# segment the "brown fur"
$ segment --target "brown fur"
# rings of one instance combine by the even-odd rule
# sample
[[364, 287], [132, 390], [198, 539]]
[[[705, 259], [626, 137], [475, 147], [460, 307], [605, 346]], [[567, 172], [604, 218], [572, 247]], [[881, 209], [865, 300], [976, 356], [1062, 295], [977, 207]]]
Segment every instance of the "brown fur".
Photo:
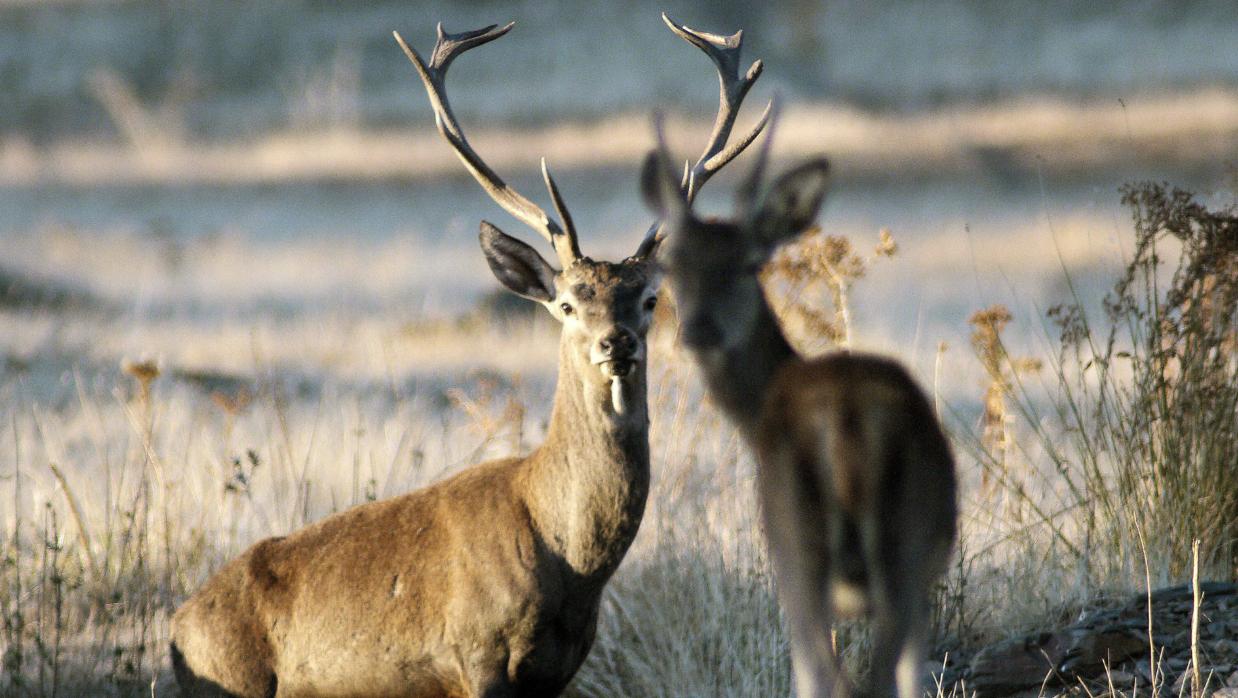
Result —
[[[490, 461], [411, 494], [354, 507], [281, 538], [263, 540], [226, 565], [177, 611], [172, 624], [173, 662], [184, 696], [546, 696], [558, 694], [573, 676], [593, 643], [600, 594], [637, 532], [649, 486], [648, 424], [643, 340], [651, 314], [642, 305], [657, 283], [656, 273], [643, 262], [605, 263], [585, 259], [555, 276], [555, 295], [544, 303], [563, 320], [558, 304], [571, 301], [576, 308], [562, 335], [558, 386], [546, 443], [526, 457]], [[633, 409], [621, 416], [611, 409], [609, 381], [592, 357], [598, 340], [624, 327], [639, 340], [635, 364], [625, 382]]]
[[836, 695], [847, 688], [830, 655], [828, 631], [831, 618], [867, 612], [873, 620], [872, 693], [881, 696], [892, 694], [897, 683], [901, 696], [919, 696], [918, 687], [906, 686], [897, 673], [900, 662], [920, 672], [932, 584], [945, 572], [955, 531], [956, 510], [953, 459], [927, 399], [904, 369], [893, 361], [875, 356], [840, 353], [809, 361], [792, 360], [777, 371], [754, 435], [761, 468], [758, 488], [788, 619], [803, 645], [816, 648], [811, 676], [799, 675], [806, 695]]
[[642, 188], [650, 205], [663, 214], [669, 244], [663, 258], [680, 312], [682, 340], [693, 350], [713, 399], [742, 432], [758, 457], [757, 485], [778, 591], [790, 631], [797, 692], [802, 697], [844, 696], [851, 691], [834, 658], [829, 626], [838, 614], [867, 611], [873, 622], [872, 695], [920, 698], [920, 664], [927, 633], [931, 587], [946, 568], [957, 520], [954, 466], [948, 444], [924, 395], [900, 365], [880, 357], [841, 353], [808, 362], [794, 354], [764, 296], [756, 272], [779, 243], [810, 226], [825, 195], [828, 166], [823, 159], [811, 160], [782, 174], [758, 201], [759, 168], [742, 188], [740, 219], [703, 221], [694, 216], [662, 149], [646, 160]]

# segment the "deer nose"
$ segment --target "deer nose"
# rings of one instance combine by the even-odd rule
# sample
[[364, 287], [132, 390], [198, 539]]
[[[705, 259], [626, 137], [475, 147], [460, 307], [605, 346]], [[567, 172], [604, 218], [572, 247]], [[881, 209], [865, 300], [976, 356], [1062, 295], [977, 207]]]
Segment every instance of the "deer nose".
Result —
[[600, 354], [608, 360], [623, 360], [632, 358], [636, 354], [639, 345], [637, 337], [629, 330], [622, 328], [617, 328], [599, 340], [597, 346]]

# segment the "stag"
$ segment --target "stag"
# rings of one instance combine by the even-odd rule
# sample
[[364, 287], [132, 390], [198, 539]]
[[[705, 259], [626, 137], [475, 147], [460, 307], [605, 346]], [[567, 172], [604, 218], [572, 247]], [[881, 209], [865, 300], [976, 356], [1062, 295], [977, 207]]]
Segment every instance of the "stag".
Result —
[[428, 62], [396, 33], [395, 38], [418, 72], [434, 111], [437, 128], [469, 172], [500, 207], [550, 242], [560, 266], [557, 270], [529, 245], [482, 221], [479, 241], [490, 270], [509, 291], [542, 304], [561, 324], [556, 392], [545, 441], [528, 455], [484, 462], [436, 484], [392, 499], [356, 506], [283, 537], [264, 539], [227, 564], [179, 609], [173, 619], [171, 655], [178, 682], [188, 696], [394, 695], [487, 698], [558, 695], [577, 671], [594, 641], [601, 593], [637, 534], [650, 486], [645, 343], [660, 281], [655, 240], [647, 235], [634, 255], [615, 263], [582, 256], [572, 218], [544, 161], [541, 172], [558, 220], [506, 184], [470, 146], [448, 103], [444, 82], [449, 65], [461, 53], [504, 36], [513, 24], [453, 34], [441, 29]]
[[[658, 148], [647, 157], [641, 179], [645, 199], [661, 220], [648, 234], [653, 246], [670, 239], [661, 256], [677, 305], [682, 343], [694, 354], [712, 398], [756, 451], [758, 495], [779, 597], [789, 628], [797, 694], [802, 697], [844, 696], [852, 690], [834, 654], [829, 627], [836, 617], [867, 612], [873, 625], [870, 695], [921, 698], [921, 663], [928, 629], [931, 588], [946, 568], [956, 528], [956, 485], [951, 451], [925, 395], [901, 366], [883, 357], [843, 352], [812, 360], [797, 355], [783, 333], [763, 291], [758, 272], [780, 244], [810, 227], [825, 197], [830, 167], [824, 158], [810, 159], [782, 173], [766, 189], [762, 179], [773, 130], [771, 125], [753, 170], [738, 187], [737, 214], [731, 219], [701, 220], [691, 209], [700, 181], [709, 176], [709, 164], [724, 147], [712, 137], [702, 157], [676, 176], [658, 125]], [[721, 37], [672, 26], [676, 33], [711, 54], [717, 63], [738, 64], [739, 36]]]

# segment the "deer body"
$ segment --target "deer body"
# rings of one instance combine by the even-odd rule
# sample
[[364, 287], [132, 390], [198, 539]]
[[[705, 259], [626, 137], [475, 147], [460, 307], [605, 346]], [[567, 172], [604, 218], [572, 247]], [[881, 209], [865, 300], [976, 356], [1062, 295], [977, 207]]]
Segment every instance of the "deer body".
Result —
[[922, 698], [921, 676], [933, 585], [947, 569], [957, 518], [952, 454], [927, 399], [906, 371], [896, 362], [878, 356], [840, 353], [808, 361], [793, 359], [780, 368], [768, 389], [753, 438], [761, 469], [757, 481], [770, 551], [793, 640], [793, 659], [802, 696], [844, 696], [848, 689], [832, 658], [830, 619], [867, 614], [872, 622], [870, 695]]
[[509, 290], [544, 305], [562, 324], [556, 392], [546, 441], [528, 456], [481, 463], [444, 481], [403, 496], [352, 508], [283, 537], [263, 540], [226, 565], [177, 611], [172, 622], [172, 660], [183, 694], [191, 696], [392, 696], [492, 698], [558, 695], [574, 675], [593, 644], [601, 592], [636, 536], [650, 486], [645, 337], [652, 319], [661, 272], [642, 252], [619, 262], [595, 261], [580, 254], [575, 229], [552, 178], [543, 166], [545, 180], [562, 225], [510, 188], [470, 148], [447, 104], [443, 83], [449, 62], [462, 52], [502, 36], [511, 26], [454, 34], [442, 31], [429, 64], [397, 37], [423, 79], [442, 133], [480, 184], [500, 205], [551, 241], [563, 268], [555, 270], [531, 247], [483, 221], [480, 236], [481, 248], [494, 274]]
[[[428, 488], [385, 501], [360, 505], [284, 537], [263, 540], [226, 566], [177, 612], [173, 635], [185, 669], [237, 696], [266, 696], [274, 686], [280, 695], [554, 695], [561, 691], [584, 660], [592, 642], [601, 590], [632, 542], [643, 512], [649, 484], [647, 421], [643, 410], [616, 424], [607, 384], [590, 385], [568, 361], [564, 363], [547, 441], [530, 456], [487, 462]], [[510, 686], [510, 693], [486, 692], [493, 685]]]
[[677, 300], [682, 342], [693, 352], [712, 397], [758, 455], [757, 488], [779, 596], [789, 627], [797, 692], [800, 697], [846, 696], [851, 690], [834, 657], [829, 624], [839, 615], [868, 612], [873, 628], [871, 695], [921, 698], [921, 664], [927, 635], [932, 585], [945, 571], [956, 528], [955, 475], [950, 448], [923, 393], [902, 367], [885, 358], [843, 352], [810, 361], [799, 357], [784, 336], [756, 276], [779, 243], [804, 231], [818, 214], [829, 178], [825, 159], [811, 160], [784, 173], [761, 194], [764, 150], [750, 178], [741, 185], [737, 219], [700, 221], [692, 211], [693, 177], [674, 177], [663, 143], [647, 160], [641, 182], [647, 201], [663, 220], [658, 236], [670, 239], [661, 256]]

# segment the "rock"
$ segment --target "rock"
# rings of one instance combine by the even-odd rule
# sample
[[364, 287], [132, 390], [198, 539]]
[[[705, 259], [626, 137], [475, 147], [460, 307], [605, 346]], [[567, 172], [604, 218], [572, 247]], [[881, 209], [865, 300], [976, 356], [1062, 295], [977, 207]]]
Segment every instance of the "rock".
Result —
[[1067, 647], [1064, 657], [1057, 662], [1058, 671], [1069, 677], [1090, 677], [1103, 673], [1106, 667], [1113, 667], [1130, 657], [1148, 650], [1147, 642], [1128, 627], [1116, 625], [1103, 628], [1082, 627], [1065, 630], [1068, 638]]
[[[1135, 594], [1123, 606], [1087, 611], [1072, 625], [990, 645], [978, 651], [962, 673], [980, 698], [990, 698], [1047, 686], [1078, 686], [1081, 680], [1103, 685], [1112, 679], [1116, 688], [1128, 689], [1136, 683], [1146, 688], [1153, 674], [1148, 661], [1148, 594]], [[1238, 595], [1238, 584], [1215, 582], [1201, 583], [1202, 601], [1199, 607], [1201, 656], [1209, 662], [1200, 668], [1203, 676], [1213, 673], [1209, 686], [1238, 689]], [[1158, 661], [1156, 679], [1167, 691], [1177, 680], [1179, 688], [1190, 687], [1189, 660], [1191, 648], [1191, 622], [1195, 607], [1191, 585], [1178, 585], [1151, 593], [1152, 632]]]
[[1057, 662], [1064, 653], [1060, 637], [1052, 633], [1043, 633], [988, 646], [976, 654], [971, 661], [968, 686], [981, 698], [1006, 695], [1013, 692], [1042, 684], [1048, 676], [1052, 675]]
[[[1185, 672], [1177, 676], [1173, 684], [1172, 692], [1174, 696], [1183, 695], [1191, 695], [1192, 687], [1192, 672]], [[1201, 674], [1201, 684], [1207, 684], [1207, 673]]]
[[1148, 649], [1146, 641], [1128, 626], [1119, 624], [1099, 628], [1083, 626], [1069, 627], [1053, 633], [1042, 633], [990, 646], [980, 651], [972, 660], [968, 684], [982, 698], [1004, 695], [1017, 690], [1046, 683], [1057, 684], [1064, 680], [1102, 676], [1106, 667], [1113, 667], [1125, 660]]
[[1140, 678], [1150, 684], [1152, 681], [1153, 676], [1149, 660], [1145, 659], [1141, 659], [1135, 663], [1135, 670]]
[[1210, 689], [1225, 687], [1228, 679], [1233, 669], [1229, 664], [1213, 664], [1210, 666], [1205, 664], [1202, 675]]

